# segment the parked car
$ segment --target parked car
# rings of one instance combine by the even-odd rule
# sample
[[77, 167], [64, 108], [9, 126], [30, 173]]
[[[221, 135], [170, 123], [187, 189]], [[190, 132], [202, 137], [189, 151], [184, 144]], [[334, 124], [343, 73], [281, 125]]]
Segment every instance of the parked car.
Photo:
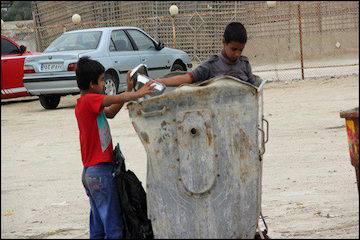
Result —
[[26, 89], [23, 84], [23, 79], [24, 71], [23, 73], [24, 63], [24, 57], [34, 54], [30, 51], [29, 52], [23, 44], [19, 46], [16, 42], [5, 36], [1, 34], [1, 99], [6, 99], [20, 97], [28, 96], [29, 95]]
[[39, 96], [40, 103], [46, 109], [52, 109], [57, 107], [60, 101], [60, 97], [66, 95], [80, 93], [77, 85], [75, 71], [77, 62], [80, 57], [87, 56], [100, 62], [105, 68], [105, 94], [112, 95], [126, 90], [126, 73], [141, 63], [145, 64], [148, 68], [150, 78], [156, 78], [162, 76], [172, 71], [186, 71], [192, 67], [189, 57], [184, 51], [165, 47], [161, 42], [155, 40], [141, 29], [134, 27], [109, 27], [105, 28], [96, 28], [72, 31], [64, 33], [50, 44], [41, 56], [30, 56], [26, 58], [24, 69], [24, 85], [31, 95], [35, 95]]

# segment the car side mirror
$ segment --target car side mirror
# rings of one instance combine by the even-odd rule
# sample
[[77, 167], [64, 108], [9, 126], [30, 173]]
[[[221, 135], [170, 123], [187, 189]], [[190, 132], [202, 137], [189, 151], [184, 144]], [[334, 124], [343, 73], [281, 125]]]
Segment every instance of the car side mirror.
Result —
[[19, 47], [20, 53], [21, 54], [25, 53], [27, 49], [26, 46], [22, 45]]
[[164, 44], [160, 41], [156, 44], [156, 48], [155, 46], [156, 50], [160, 50], [164, 48]]

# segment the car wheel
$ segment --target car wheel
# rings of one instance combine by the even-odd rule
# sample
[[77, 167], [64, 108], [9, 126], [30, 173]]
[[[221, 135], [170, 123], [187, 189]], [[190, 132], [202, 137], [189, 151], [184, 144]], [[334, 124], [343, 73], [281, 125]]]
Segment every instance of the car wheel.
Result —
[[175, 63], [173, 66], [171, 71], [186, 71], [186, 69], [184, 69], [184, 68], [181, 64]]
[[56, 109], [59, 104], [60, 100], [60, 96], [54, 95], [40, 95], [39, 98], [41, 105], [46, 109]]
[[116, 95], [119, 84], [118, 80], [111, 74], [105, 74], [105, 94], [108, 95]]

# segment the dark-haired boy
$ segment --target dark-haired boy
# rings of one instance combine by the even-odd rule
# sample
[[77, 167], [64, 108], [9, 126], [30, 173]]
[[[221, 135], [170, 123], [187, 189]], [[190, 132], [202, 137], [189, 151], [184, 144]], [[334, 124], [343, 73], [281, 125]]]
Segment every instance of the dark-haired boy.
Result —
[[[79, 129], [79, 134], [83, 167], [82, 180], [86, 193], [89, 197], [91, 210], [90, 213], [90, 238], [119, 239], [123, 237], [123, 223], [121, 215], [120, 203], [115, 180], [112, 175], [113, 165], [113, 148], [112, 139], [109, 126], [106, 118], [113, 118], [119, 111], [125, 102], [137, 99], [144, 96], [152, 91], [151, 81], [136, 92], [126, 92], [113, 96], [108, 96], [104, 95], [104, 77], [105, 69], [100, 63], [85, 57], [78, 60], [76, 74], [77, 82], [81, 95], [76, 104], [75, 113]], [[131, 91], [132, 84], [128, 75], [128, 91]]]
[[240, 22], [230, 22], [227, 26], [224, 32], [223, 39], [223, 49], [220, 54], [212, 56], [207, 60], [203, 62], [195, 69], [193, 71], [183, 75], [179, 75], [167, 78], [157, 79], [156, 81], [160, 82], [168, 86], [178, 86], [185, 83], [190, 83], [201, 82], [216, 76], [225, 75], [229, 75], [250, 83], [255, 84], [255, 78], [252, 73], [250, 64], [248, 58], [241, 55], [247, 41], [247, 33], [245, 28]]

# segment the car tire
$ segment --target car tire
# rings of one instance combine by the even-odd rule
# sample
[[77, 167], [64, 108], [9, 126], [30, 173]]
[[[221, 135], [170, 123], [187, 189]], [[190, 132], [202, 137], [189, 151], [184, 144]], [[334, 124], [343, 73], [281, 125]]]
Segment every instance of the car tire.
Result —
[[54, 95], [40, 95], [39, 98], [41, 105], [46, 109], [56, 109], [59, 104], [60, 100], [60, 96]]
[[118, 90], [119, 84], [119, 82], [117, 78], [111, 74], [110, 73], [106, 73], [108, 74], [105, 74], [105, 94], [108, 95], [116, 95]]
[[171, 71], [186, 71], [186, 69], [184, 69], [184, 68], [181, 64], [175, 63], [172, 68]]

